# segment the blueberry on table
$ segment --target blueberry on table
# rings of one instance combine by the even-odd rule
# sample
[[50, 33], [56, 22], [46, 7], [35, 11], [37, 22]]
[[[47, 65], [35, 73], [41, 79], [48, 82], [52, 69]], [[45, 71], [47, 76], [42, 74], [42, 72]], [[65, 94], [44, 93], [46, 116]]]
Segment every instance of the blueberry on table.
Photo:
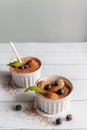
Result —
[[59, 80], [55, 81], [54, 86], [58, 86], [59, 85], [59, 81], [57, 81]]
[[49, 84], [48, 84], [43, 88], [46, 90], [47, 90], [51, 89], [51, 85]]
[[58, 125], [62, 124], [62, 119], [61, 118], [57, 118], [56, 121], [56, 125]]
[[64, 90], [63, 89], [59, 89], [57, 92], [58, 95], [63, 95], [64, 94]]
[[15, 109], [16, 111], [20, 111], [22, 108], [22, 106], [20, 105], [16, 105]]

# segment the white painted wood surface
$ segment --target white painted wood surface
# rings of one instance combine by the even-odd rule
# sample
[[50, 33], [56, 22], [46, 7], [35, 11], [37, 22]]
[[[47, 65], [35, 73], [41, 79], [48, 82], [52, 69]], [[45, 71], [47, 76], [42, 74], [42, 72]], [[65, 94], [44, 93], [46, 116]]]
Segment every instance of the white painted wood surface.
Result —
[[[52, 123], [55, 119], [52, 117], [50, 124], [43, 120], [40, 120], [37, 116], [27, 115], [24, 111], [24, 110], [28, 105], [31, 106], [33, 102], [35, 94], [33, 93], [25, 93], [21, 90], [16, 88], [13, 84], [11, 87], [11, 76], [9, 72], [9, 68], [6, 66], [11, 60], [15, 58], [15, 56], [10, 47], [8, 43], [0, 43], [0, 128], [1, 130], [10, 129], [19, 130], [24, 129], [22, 130], [41, 129], [49, 129], [70, 130], [87, 130], [87, 113], [86, 115], [87, 107], [87, 43], [15, 43], [15, 45], [18, 51], [21, 56], [34, 56], [40, 58], [42, 62], [43, 66], [42, 71], [42, 75], [55, 74], [61, 75], [66, 77], [71, 80], [74, 86], [74, 90], [72, 95], [71, 100], [69, 107], [66, 112], [60, 115], [60, 116], [65, 117], [66, 113], [71, 113], [73, 116], [73, 121], [69, 122], [64, 121], [62, 125], [58, 126], [57, 126]], [[22, 111], [18, 112], [14, 111], [13, 108], [16, 104], [21, 104], [22, 106]], [[13, 86], [15, 88], [10, 88]]]

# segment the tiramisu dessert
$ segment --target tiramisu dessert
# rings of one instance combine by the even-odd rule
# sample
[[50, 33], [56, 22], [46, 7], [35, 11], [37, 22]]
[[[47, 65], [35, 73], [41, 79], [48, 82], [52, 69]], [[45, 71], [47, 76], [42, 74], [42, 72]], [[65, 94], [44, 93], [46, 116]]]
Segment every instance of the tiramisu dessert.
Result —
[[[35, 84], [35, 82], [39, 77], [40, 79], [41, 73], [41, 65], [42, 67], [41, 62], [38, 58], [34, 57], [23, 57], [22, 59], [21, 57], [22, 63], [20, 66], [17, 66], [14, 64], [13, 63], [11, 67], [10, 65], [10, 70], [12, 74], [13, 82], [18, 86], [24, 88]], [[15, 62], [18, 60], [16, 59], [11, 62]]]
[[66, 109], [68, 101], [69, 101], [69, 98], [73, 89], [73, 87], [70, 81], [67, 79], [63, 77], [59, 76], [46, 76], [48, 77], [44, 77], [38, 80], [36, 83], [37, 86], [45, 90], [44, 93], [36, 93], [37, 95], [37, 103], [40, 109], [45, 112], [47, 113], [56, 114], [54, 113], [59, 113]]
[[22, 63], [22, 65], [18, 67], [12, 66], [10, 67], [11, 71], [19, 73], [30, 73], [35, 71], [39, 69], [41, 65], [41, 64], [40, 60], [34, 57], [23, 57], [22, 59], [21, 57]]
[[38, 83], [37, 86], [42, 88], [46, 91], [43, 93], [41, 93], [41, 95], [47, 98], [53, 99], [56, 100], [54, 99], [59, 99], [64, 97], [68, 95], [72, 90], [68, 84], [67, 81], [61, 78], [58, 78], [54, 80], [43, 80]]

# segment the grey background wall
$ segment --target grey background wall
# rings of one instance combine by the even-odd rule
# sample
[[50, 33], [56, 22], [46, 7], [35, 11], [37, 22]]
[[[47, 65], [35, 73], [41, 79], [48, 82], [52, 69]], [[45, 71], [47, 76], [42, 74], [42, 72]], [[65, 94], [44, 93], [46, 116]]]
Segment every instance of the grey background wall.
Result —
[[87, 0], [0, 0], [0, 42], [8, 42], [11, 40], [15, 42], [61, 42], [72, 42], [87, 41]]

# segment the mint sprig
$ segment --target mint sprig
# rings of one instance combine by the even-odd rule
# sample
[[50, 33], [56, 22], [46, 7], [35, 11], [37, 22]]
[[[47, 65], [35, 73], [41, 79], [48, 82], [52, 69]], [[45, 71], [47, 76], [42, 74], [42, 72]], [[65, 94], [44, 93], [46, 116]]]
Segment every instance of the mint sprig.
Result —
[[31, 86], [27, 87], [24, 91], [24, 92], [33, 91], [40, 93], [44, 93], [46, 91], [44, 89], [36, 86]]
[[22, 64], [18, 61], [12, 61], [14, 62], [9, 62], [11, 63], [7, 64], [7, 66], [18, 67], [22, 66]]

